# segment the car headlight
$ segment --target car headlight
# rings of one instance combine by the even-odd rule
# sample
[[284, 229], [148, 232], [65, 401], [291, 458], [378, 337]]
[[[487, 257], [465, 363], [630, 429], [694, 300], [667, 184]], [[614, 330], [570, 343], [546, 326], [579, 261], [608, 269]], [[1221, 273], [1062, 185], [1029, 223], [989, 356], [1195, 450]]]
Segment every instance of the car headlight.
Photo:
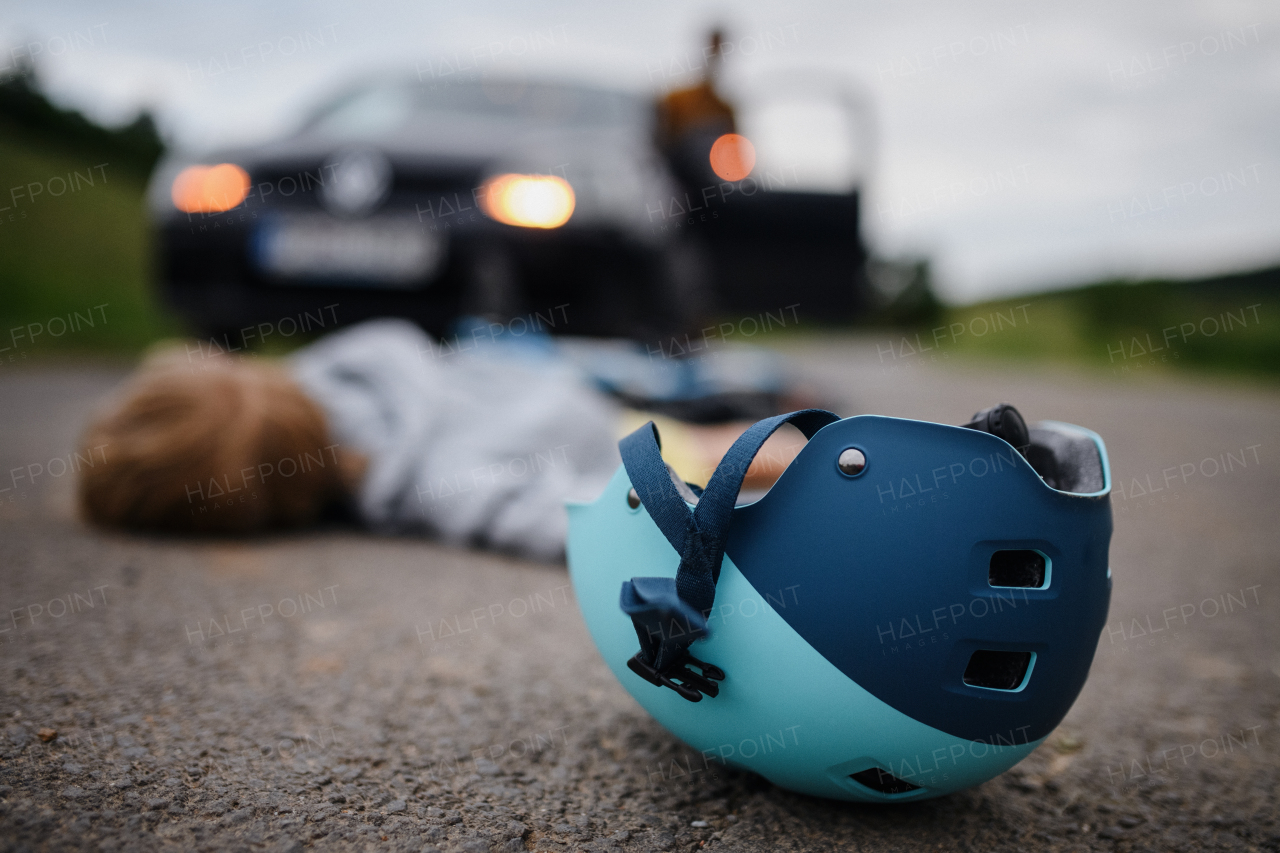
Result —
[[185, 213], [217, 213], [229, 210], [240, 204], [247, 196], [251, 184], [249, 174], [241, 167], [229, 162], [216, 165], [195, 165], [185, 168], [175, 177], [171, 189], [171, 197], [175, 206]]
[[568, 221], [575, 207], [575, 195], [568, 181], [555, 176], [508, 173], [492, 177], [484, 182], [479, 200], [481, 208], [486, 215], [505, 224], [533, 228], [551, 229], [559, 227]]

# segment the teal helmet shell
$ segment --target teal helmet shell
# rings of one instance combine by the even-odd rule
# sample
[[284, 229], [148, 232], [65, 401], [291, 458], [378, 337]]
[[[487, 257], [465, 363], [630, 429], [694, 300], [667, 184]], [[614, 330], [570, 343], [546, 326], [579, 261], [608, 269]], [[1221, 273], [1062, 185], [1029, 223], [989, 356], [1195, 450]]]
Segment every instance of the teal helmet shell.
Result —
[[[695, 703], [642, 678], [627, 665], [637, 646], [637, 630], [619, 607], [619, 588], [635, 576], [674, 577], [682, 557], [636, 499], [625, 465], [593, 503], [571, 505], [567, 556], [575, 593], [594, 643], [621, 684], [658, 722], [710, 760], [757, 773], [783, 788], [820, 797], [869, 802], [904, 801], [940, 796], [993, 778], [1026, 757], [1060, 723], [1083, 687], [1109, 607], [1110, 473], [1102, 438], [1082, 427], [1050, 422], [1035, 425], [1025, 457], [999, 437], [970, 429], [875, 415], [831, 422], [816, 432], [766, 495], [734, 508], [706, 632], [689, 650], [725, 672], [718, 693]], [[838, 461], [852, 447], [866, 463], [852, 476]]]

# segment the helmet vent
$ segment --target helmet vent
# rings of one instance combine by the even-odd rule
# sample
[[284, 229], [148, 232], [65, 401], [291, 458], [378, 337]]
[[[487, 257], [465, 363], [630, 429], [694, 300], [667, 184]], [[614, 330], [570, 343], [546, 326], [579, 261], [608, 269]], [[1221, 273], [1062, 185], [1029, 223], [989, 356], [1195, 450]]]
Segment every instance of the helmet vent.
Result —
[[972, 686], [1000, 690], [1012, 691], [1021, 688], [1032, 659], [1032, 653], [989, 650], [980, 649], [973, 653], [963, 675], [964, 683]]
[[874, 767], [849, 775], [853, 780], [864, 786], [883, 794], [900, 794], [912, 791], [919, 790], [920, 786], [915, 785], [900, 779], [888, 772], [878, 767]]
[[1043, 554], [1033, 550], [998, 550], [992, 554], [989, 566], [989, 584], [993, 587], [1044, 588], [1046, 575], [1046, 560]]

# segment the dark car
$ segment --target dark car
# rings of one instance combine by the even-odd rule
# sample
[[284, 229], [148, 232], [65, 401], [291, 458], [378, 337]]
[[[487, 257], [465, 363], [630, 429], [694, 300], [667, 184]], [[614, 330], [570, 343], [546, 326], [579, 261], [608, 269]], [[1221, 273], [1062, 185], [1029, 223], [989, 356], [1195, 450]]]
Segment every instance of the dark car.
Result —
[[652, 227], [646, 214], [677, 192], [672, 177], [651, 143], [651, 106], [643, 97], [582, 86], [516, 81], [466, 81], [428, 86], [409, 80], [376, 82], [353, 89], [321, 110], [296, 133], [278, 142], [162, 162], [153, 178], [149, 199], [158, 235], [160, 285], [169, 304], [204, 333], [232, 332], [327, 306], [341, 324], [376, 316], [406, 316], [439, 335], [459, 316], [557, 318], [553, 331], [646, 338], [683, 328], [699, 313], [696, 277], [680, 272], [679, 238]]
[[817, 320], [844, 320], [856, 313], [865, 287], [856, 190], [834, 194], [798, 192], [761, 174], [731, 184], [712, 176], [705, 186], [676, 175], [654, 145], [654, 104], [644, 96], [574, 84], [477, 79], [425, 85], [411, 78], [367, 83], [332, 101], [289, 138], [251, 147], [167, 159], [154, 173], [149, 199], [158, 239], [160, 285], [167, 302], [202, 333], [246, 339], [258, 325], [297, 321], [322, 328], [379, 316], [407, 317], [440, 336], [462, 315], [538, 326], [545, 331], [657, 341], [727, 314], [783, 310]]

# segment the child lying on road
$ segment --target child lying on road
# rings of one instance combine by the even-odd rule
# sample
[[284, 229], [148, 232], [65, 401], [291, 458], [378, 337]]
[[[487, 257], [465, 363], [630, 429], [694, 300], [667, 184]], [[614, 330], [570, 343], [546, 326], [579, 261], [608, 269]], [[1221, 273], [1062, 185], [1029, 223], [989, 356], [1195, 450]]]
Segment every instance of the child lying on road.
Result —
[[[86, 518], [100, 525], [140, 530], [240, 534], [311, 524], [334, 506], [345, 506], [369, 527], [380, 530], [430, 532], [452, 543], [484, 545], [551, 560], [562, 555], [567, 524], [564, 501], [595, 498], [620, 464], [615, 441], [651, 417], [625, 407], [600, 387], [609, 366], [638, 369], [608, 345], [578, 347], [547, 342], [536, 348], [491, 347], [464, 358], [439, 358], [425, 334], [407, 321], [370, 321], [329, 336], [280, 361], [222, 355], [192, 363], [188, 349], [171, 347], [148, 358], [123, 391], [88, 427], [83, 445], [104, 448], [106, 462], [82, 471], [79, 500]], [[750, 421], [773, 412], [752, 412], [736, 422], [697, 426], [659, 417], [667, 461], [686, 481], [705, 483], [718, 460]], [[803, 443], [799, 435], [775, 437], [749, 470], [746, 488], [765, 488], [775, 480]]]

